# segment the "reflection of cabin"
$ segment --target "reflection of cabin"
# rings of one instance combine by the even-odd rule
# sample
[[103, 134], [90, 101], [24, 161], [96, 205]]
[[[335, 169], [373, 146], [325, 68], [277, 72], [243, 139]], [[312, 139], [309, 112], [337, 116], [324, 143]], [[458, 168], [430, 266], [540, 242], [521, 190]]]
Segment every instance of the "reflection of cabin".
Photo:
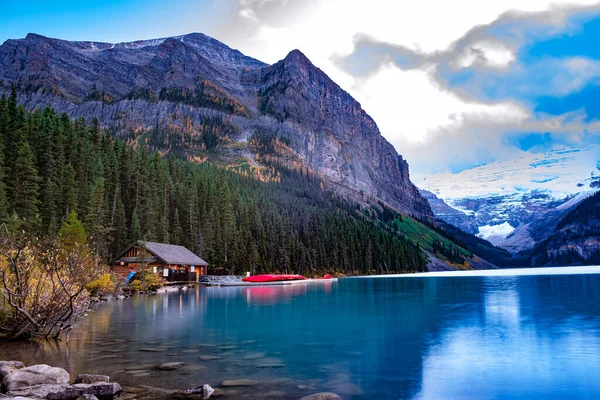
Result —
[[197, 281], [199, 275], [206, 275], [207, 262], [202, 259], [183, 246], [150, 242], [137, 241], [123, 252], [118, 258], [114, 260], [111, 267], [112, 271], [124, 278], [128, 275], [130, 268], [137, 273], [143, 268], [147, 271], [153, 272], [169, 281]]

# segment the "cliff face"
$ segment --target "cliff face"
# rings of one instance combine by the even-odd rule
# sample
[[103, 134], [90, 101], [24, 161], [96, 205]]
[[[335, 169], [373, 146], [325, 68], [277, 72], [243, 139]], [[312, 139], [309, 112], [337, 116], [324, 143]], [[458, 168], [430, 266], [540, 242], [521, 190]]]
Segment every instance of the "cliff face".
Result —
[[531, 266], [560, 265], [600, 265], [600, 191], [594, 195], [581, 202], [578, 206], [561, 220], [552, 234], [535, 248], [531, 260]]
[[262, 112], [284, 122], [288, 130], [287, 137], [299, 157], [334, 184], [368, 194], [384, 201], [396, 208], [412, 214], [432, 216], [429, 205], [409, 179], [408, 164], [396, 152], [392, 145], [382, 137], [374, 121], [348, 93], [343, 90], [310, 62], [300, 51], [294, 50], [284, 60], [263, 69], [259, 82], [258, 107]]
[[[137, 140], [141, 138], [148, 144], [164, 152], [177, 150], [187, 155], [194, 155], [203, 148], [202, 144], [208, 130], [218, 136], [221, 142], [236, 142], [247, 147], [242, 153], [248, 156], [253, 151], [246, 140], [259, 129], [285, 139], [295, 159], [305, 164], [341, 193], [361, 202], [380, 200], [408, 214], [429, 218], [433, 216], [428, 203], [410, 181], [407, 163], [381, 135], [375, 123], [354, 99], [311, 63], [301, 52], [294, 50], [283, 60], [270, 66], [249, 57], [203, 34], [193, 34], [171, 38], [117, 44], [63, 41], [30, 34], [24, 39], [7, 41], [0, 48], [0, 92], [8, 92], [13, 85], [17, 87], [19, 98], [29, 109], [42, 108], [49, 104], [59, 112], [65, 112], [72, 118], [98, 119], [118, 135]], [[219, 145], [210, 151], [220, 152]]]

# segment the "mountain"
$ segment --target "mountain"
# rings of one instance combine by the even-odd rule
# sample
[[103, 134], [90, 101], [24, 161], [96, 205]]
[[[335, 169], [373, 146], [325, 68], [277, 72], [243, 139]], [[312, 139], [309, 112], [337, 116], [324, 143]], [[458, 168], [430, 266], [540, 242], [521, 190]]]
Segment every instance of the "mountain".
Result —
[[582, 201], [558, 223], [553, 233], [535, 248], [531, 260], [531, 266], [568, 265], [600, 265], [600, 192]]
[[434, 211], [439, 218], [468, 232], [474, 233], [496, 245], [515, 253], [532, 249], [535, 245], [548, 237], [554, 230], [559, 221], [582, 200], [600, 188], [600, 146], [592, 145], [584, 148], [572, 148], [555, 150], [537, 154], [529, 154], [510, 160], [493, 162], [454, 174], [448, 173], [433, 175], [418, 183], [420, 188], [431, 193], [428, 197]]
[[[312, 276], [321, 276], [326, 273], [360, 274], [426, 271], [427, 258], [417, 244], [382, 224], [377, 217], [381, 207], [362, 208], [341, 198], [323, 187], [321, 177], [282, 167], [269, 179], [260, 179], [207, 162], [199, 163], [128, 146], [123, 140], [113, 138], [96, 124], [70, 120], [65, 114], [59, 115], [49, 108], [28, 113], [16, 102], [16, 93], [0, 100], [0, 222], [3, 228], [2, 241], [6, 242], [7, 233], [17, 243], [40, 240], [42, 245], [54, 240], [65, 217], [81, 219], [84, 227], [77, 236], [87, 235], [96, 254], [105, 262], [110, 262], [138, 239], [183, 245], [209, 262], [209, 273], [241, 274], [291, 271]], [[70, 236], [61, 235], [68, 247]], [[389, 215], [396, 216], [395, 212], [388, 210]]]
[[408, 165], [381, 135], [375, 123], [356, 101], [309, 61], [300, 51], [294, 50], [284, 59], [270, 66], [247, 56], [206, 35], [195, 33], [189, 35], [119, 44], [62, 41], [30, 33], [25, 39], [6, 41], [0, 48], [0, 92], [7, 93], [16, 86], [19, 101], [28, 109], [42, 109], [48, 105], [74, 119], [83, 118], [88, 121], [97, 118], [100, 124], [135, 146], [141, 146], [199, 161], [210, 160], [228, 165], [243, 165], [260, 171], [276, 163], [322, 177], [325, 183], [339, 194], [365, 205], [382, 202], [401, 212], [421, 218], [432, 218], [433, 214], [428, 203], [410, 181]]
[[428, 200], [434, 214], [437, 218], [464, 231], [473, 235], [477, 235], [479, 232], [476, 219], [473, 213], [470, 214], [458, 209], [452, 207], [433, 193], [429, 191], [421, 189], [420, 191], [424, 198]]

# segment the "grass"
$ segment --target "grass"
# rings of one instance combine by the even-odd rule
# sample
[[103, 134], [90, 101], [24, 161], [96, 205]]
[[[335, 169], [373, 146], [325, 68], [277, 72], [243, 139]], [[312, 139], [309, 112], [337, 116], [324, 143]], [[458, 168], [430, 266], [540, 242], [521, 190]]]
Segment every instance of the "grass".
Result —
[[446, 248], [456, 247], [458, 250], [460, 255], [466, 258], [472, 257], [472, 254], [467, 250], [461, 247], [432, 229], [418, 221], [409, 217], [403, 216], [401, 220], [397, 218], [393, 222], [400, 233], [411, 239], [421, 246], [425, 250], [434, 253], [439, 256], [441, 255], [435, 251], [433, 245], [434, 241], [442, 242]]

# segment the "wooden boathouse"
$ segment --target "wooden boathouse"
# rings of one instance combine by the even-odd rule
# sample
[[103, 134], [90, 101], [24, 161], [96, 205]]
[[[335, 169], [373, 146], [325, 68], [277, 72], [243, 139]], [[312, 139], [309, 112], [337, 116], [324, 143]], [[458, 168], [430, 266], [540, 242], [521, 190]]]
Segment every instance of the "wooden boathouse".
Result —
[[125, 279], [131, 270], [139, 272], [143, 269], [165, 278], [168, 282], [197, 282], [200, 275], [206, 275], [208, 263], [183, 246], [143, 241], [138, 240], [124, 251], [112, 262], [111, 269], [115, 273]]

